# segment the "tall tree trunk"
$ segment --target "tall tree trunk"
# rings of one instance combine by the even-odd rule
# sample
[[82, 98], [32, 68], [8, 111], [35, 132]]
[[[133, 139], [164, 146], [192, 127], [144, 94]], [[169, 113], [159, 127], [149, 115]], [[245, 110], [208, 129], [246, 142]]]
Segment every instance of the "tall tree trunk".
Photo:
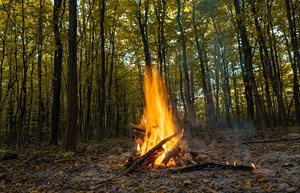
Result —
[[28, 69], [27, 58], [26, 50], [27, 51], [26, 47], [25, 32], [25, 11], [24, 0], [22, 0], [22, 29], [21, 33], [22, 47], [22, 52], [23, 72], [23, 77], [21, 90], [20, 99], [20, 115], [18, 119], [18, 134], [17, 141], [18, 147], [22, 147], [20, 146], [22, 145], [24, 140], [24, 136], [23, 131], [26, 126], [25, 125], [26, 116], [27, 112], [27, 108], [26, 104], [27, 100], [27, 85], [26, 87], [27, 81], [27, 73]]
[[[242, 43], [242, 48], [244, 57], [245, 67], [245, 73], [247, 82], [245, 86], [247, 87], [248, 96], [251, 97], [247, 100], [251, 101], [252, 99], [252, 91], [255, 101], [255, 102], [257, 113], [257, 120], [258, 118], [260, 128], [263, 129], [267, 128], [267, 125], [265, 115], [262, 104], [261, 98], [258, 91], [254, 74], [253, 73], [252, 52], [252, 50], [247, 37], [246, 28], [242, 19], [240, 5], [238, 0], [234, 0], [234, 4], [236, 12], [237, 18], [238, 16], [237, 22], [239, 31], [240, 31]], [[254, 114], [254, 108], [250, 105], [249, 113], [250, 118], [252, 118]]]
[[195, 42], [200, 65], [201, 75], [202, 86], [205, 98], [206, 104], [207, 113], [208, 119], [208, 127], [210, 127], [214, 125], [215, 118], [215, 114], [214, 109], [215, 108], [213, 103], [212, 94], [208, 88], [207, 78], [205, 66], [205, 62], [203, 57], [203, 53], [201, 45], [199, 39], [197, 28], [195, 21], [195, 4], [194, 0], [193, 0], [193, 4], [192, 21], [194, 32]]
[[68, 48], [69, 52], [68, 77], [68, 126], [66, 134], [66, 142], [65, 147], [67, 151], [71, 151], [76, 152], [77, 135], [78, 123], [78, 96], [77, 83], [78, 85], [77, 78], [77, 23], [77, 0], [69, 0], [69, 33], [68, 40], [69, 44]]
[[38, 57], [38, 109], [37, 118], [38, 122], [36, 130], [36, 140], [35, 142], [37, 146], [40, 146], [41, 144], [42, 132], [43, 117], [44, 107], [42, 97], [42, 58], [43, 38], [43, 8], [44, 4], [43, 0], [40, 0], [39, 3], [40, 4], [39, 13], [38, 33]]
[[113, 108], [114, 104], [113, 97], [110, 95], [112, 95], [113, 77], [113, 73], [115, 69], [115, 41], [116, 23], [116, 13], [118, 5], [118, 1], [117, 0], [114, 6], [114, 14], [113, 18], [112, 29], [110, 33], [110, 38], [111, 52], [110, 67], [108, 83], [108, 96], [110, 100], [107, 105], [107, 118], [108, 118], [107, 122], [108, 122], [107, 126], [110, 132], [109, 133], [109, 137], [115, 136], [115, 128], [113, 131], [114, 117]]
[[266, 68], [265, 60], [263, 56], [263, 51], [261, 46], [259, 46], [259, 48], [261, 60], [263, 70], [263, 74], [265, 85], [266, 100], [267, 104], [267, 114], [269, 125], [271, 129], [274, 128], [275, 124], [274, 121], [275, 118], [273, 114], [273, 105], [271, 99], [269, 84], [269, 77]]
[[294, 82], [293, 91], [294, 89], [294, 94], [296, 114], [296, 121], [298, 126], [300, 126], [300, 110], [299, 91], [299, 81], [297, 75], [297, 67], [300, 73], [300, 56], [298, 44], [296, 29], [295, 21], [295, 17], [291, 17], [295, 14], [293, 14], [293, 10], [291, 8], [291, 4], [290, 0], [285, 0], [286, 9], [289, 27], [289, 30], [291, 38], [291, 43], [293, 51], [293, 60], [292, 67], [294, 75], [294, 79], [293, 77]]
[[105, 66], [105, 42], [104, 25], [106, 0], [101, 0], [99, 1], [100, 7], [100, 58], [100, 70], [99, 87], [100, 85], [99, 92], [99, 97], [98, 95], [99, 101], [99, 106], [98, 108], [100, 111], [98, 123], [98, 139], [100, 139], [106, 135], [105, 114], [106, 93], [105, 84], [106, 71]]
[[245, 71], [244, 76], [244, 81], [247, 105], [247, 115], [248, 119], [253, 120], [254, 120], [254, 110], [253, 95], [251, 81], [251, 73], [249, 68], [249, 64], [251, 69], [252, 67], [252, 57], [251, 48], [248, 39], [247, 40], [246, 28], [242, 19], [241, 10], [239, 2], [239, 0], [234, 0], [234, 4], [236, 12], [236, 16], [239, 17], [237, 21], [237, 26], [240, 33], [242, 45], [242, 51], [244, 59], [244, 67]]
[[240, 122], [241, 115], [239, 102], [240, 101], [239, 98], [239, 93], [237, 87], [238, 87], [237, 82], [236, 74], [235, 71], [235, 67], [233, 63], [231, 65], [232, 70], [233, 86], [234, 93], [235, 105], [235, 114], [236, 114], [235, 118], [237, 122]]
[[54, 0], [53, 19], [53, 26], [55, 43], [54, 64], [54, 71], [52, 83], [52, 92], [51, 123], [51, 135], [50, 144], [54, 145], [58, 144], [58, 135], [59, 125], [60, 105], [61, 85], [62, 63], [63, 50], [61, 40], [59, 25], [60, 21], [59, 21], [62, 2], [62, 0]]
[[[87, 80], [87, 90], [86, 95], [87, 105], [86, 116], [85, 121], [86, 119], [85, 126], [85, 140], [87, 140], [91, 138], [92, 131], [91, 126], [91, 109], [92, 93], [93, 85], [94, 67], [94, 63], [98, 55], [98, 43], [96, 44], [97, 46], [95, 50], [94, 47], [95, 33], [92, 33], [90, 35], [91, 48], [90, 53], [91, 51], [91, 55], [87, 64], [87, 68], [90, 68], [90, 73]], [[94, 22], [92, 17], [91, 24], [92, 30], [93, 32], [95, 31], [95, 27]]]
[[149, 48], [148, 33], [148, 16], [149, 2], [148, 0], [144, 0], [144, 18], [142, 15], [141, 4], [141, 0], [138, 0], [137, 5], [135, 2], [135, 8], [136, 16], [138, 20], [138, 23], [143, 44], [144, 54], [145, 59], [146, 67], [150, 68], [151, 66], [151, 57]]
[[[183, 90], [183, 81], [182, 70], [181, 59], [179, 54], [178, 53], [178, 57], [175, 58], [179, 58], [177, 60], [179, 72], [180, 82], [179, 88], [180, 92], [180, 98], [181, 98], [184, 110], [184, 116], [186, 116], [187, 116], [188, 112], [187, 114], [187, 109], [185, 100]], [[185, 117], [184, 117], [184, 119], [188, 119]]]
[[274, 76], [271, 62], [268, 49], [266, 43], [265, 39], [263, 35], [262, 30], [259, 24], [259, 22], [257, 17], [257, 13], [254, 2], [253, 4], [252, 2], [252, 12], [254, 15], [254, 19], [257, 32], [258, 38], [259, 43], [263, 51], [264, 56], [263, 57], [266, 64], [268, 76], [270, 79], [272, 88], [277, 100], [278, 106], [278, 119], [280, 120], [280, 124], [284, 127], [286, 127], [286, 111], [282, 96], [279, 91], [279, 86], [275, 76]]
[[231, 120], [230, 115], [230, 109], [232, 106], [232, 104], [230, 92], [230, 86], [229, 77], [228, 64], [225, 58], [225, 51], [226, 49], [223, 42], [223, 38], [218, 29], [218, 27], [213, 17], [212, 20], [216, 33], [218, 42], [220, 47], [221, 61], [223, 69], [223, 71], [221, 71], [223, 76], [222, 77], [224, 78], [222, 87], [224, 96], [225, 111], [226, 125], [230, 125]]
[[[2, 115], [4, 103], [4, 98], [2, 102], [3, 90], [3, 76], [4, 72], [3, 71], [4, 63], [6, 55], [6, 43], [7, 33], [9, 28], [10, 14], [10, 9], [11, 5], [9, 5], [9, 8], [6, 14], [7, 14], [7, 18], [5, 24], [5, 28], [3, 32], [2, 39], [1, 52], [0, 69], [0, 117], [1, 117], [0, 120], [2, 124], [4, 122], [1, 119], [3, 117]], [[1, 128], [5, 126], [4, 125], [0, 125]], [[9, 88], [7, 91], [7, 95], [9, 92]], [[9, 83], [8, 86], [10, 86]], [[11, 79], [9, 80], [12, 81]], [[11, 78], [11, 76], [9, 77]]]
[[167, 87], [166, 65], [165, 46], [164, 29], [165, 31], [164, 27], [166, 12], [166, 0], [161, 0], [163, 1], [158, 1], [154, 3], [155, 12], [156, 16], [157, 26], [157, 44], [159, 67], [159, 71], [161, 75], [164, 75], [166, 85]]
[[193, 127], [194, 127], [196, 123], [196, 113], [194, 108], [194, 104], [192, 102], [190, 84], [190, 80], [189, 75], [187, 62], [187, 58], [186, 47], [184, 30], [182, 22], [181, 11], [181, 1], [179, 0], [177, 0], [177, 21], [178, 27], [180, 34], [180, 39], [182, 50], [182, 64], [184, 75], [185, 95], [185, 99], [187, 107], [188, 115], [188, 122], [192, 128]]

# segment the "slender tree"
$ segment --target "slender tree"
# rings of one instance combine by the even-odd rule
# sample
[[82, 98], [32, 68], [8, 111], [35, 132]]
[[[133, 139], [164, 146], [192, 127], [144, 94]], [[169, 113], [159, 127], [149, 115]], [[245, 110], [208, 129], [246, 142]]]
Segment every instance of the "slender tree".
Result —
[[239, 0], [234, 0], [234, 4], [236, 12], [237, 18], [238, 16], [237, 22], [238, 28], [240, 32], [242, 43], [242, 49], [244, 58], [246, 79], [247, 81], [245, 85], [247, 88], [248, 96], [252, 98], [246, 100], [250, 101], [249, 102], [249, 113], [250, 117], [254, 117], [254, 108], [251, 101], [253, 100], [250, 93], [254, 92], [253, 93], [257, 114], [257, 120], [259, 121], [259, 125], [261, 129], [263, 129], [267, 128], [267, 124], [261, 98], [259, 94], [256, 82], [253, 72], [252, 50], [247, 37], [246, 28], [243, 20], [241, 16], [241, 11], [240, 7]]
[[98, 139], [99, 139], [105, 136], [106, 125], [105, 124], [105, 117], [106, 91], [105, 87], [106, 75], [105, 60], [106, 62], [105, 47], [105, 39], [104, 22], [105, 16], [106, 2], [105, 0], [101, 0], [99, 1], [100, 7], [99, 11], [100, 19], [100, 63], [99, 67], [100, 71], [100, 75], [98, 78], [99, 89], [98, 100], [98, 107], [100, 111], [99, 113], [98, 132]]
[[275, 94], [277, 100], [278, 106], [278, 115], [280, 122], [280, 124], [284, 127], [286, 127], [286, 111], [282, 96], [280, 93], [279, 88], [278, 81], [277, 81], [275, 76], [274, 75], [274, 70], [272, 67], [270, 56], [266, 43], [265, 36], [264, 38], [263, 33], [257, 17], [257, 13], [256, 8], [254, 3], [253, 2], [251, 3], [252, 9], [251, 7], [252, 12], [254, 15], [255, 24], [258, 36], [258, 38], [259, 44], [262, 50], [260, 53], [262, 54], [263, 61], [264, 61], [266, 66], [269, 79], [270, 79], [273, 91]]
[[[141, 0], [137, 0], [139, 1], [134, 3], [135, 7], [135, 11], [136, 17], [138, 21], [138, 25], [140, 30], [140, 33], [142, 38], [144, 54], [145, 62], [147, 67], [151, 67], [151, 58], [149, 46], [148, 33], [148, 18], [149, 4], [149, 0], [144, 0], [144, 10], [140, 10], [142, 9], [142, 4]], [[142, 14], [143, 13], [145, 14]]]
[[38, 122], [36, 132], [36, 145], [40, 146], [41, 145], [42, 131], [43, 116], [44, 106], [42, 96], [42, 59], [43, 39], [43, 26], [42, 28], [43, 22], [43, 8], [44, 4], [43, 0], [40, 0], [39, 2], [40, 8], [39, 6], [39, 11], [38, 30], [38, 39], [37, 43], [38, 49], [38, 109], [37, 118]]
[[205, 63], [203, 55], [203, 53], [197, 29], [197, 27], [195, 19], [196, 15], [195, 14], [195, 1], [193, 0], [193, 1], [192, 22], [194, 31], [194, 33], [196, 48], [199, 60], [201, 73], [202, 86], [203, 90], [205, 96], [207, 113], [208, 119], [208, 124], [209, 126], [213, 126], [215, 119], [215, 114], [214, 109], [215, 109], [212, 97], [212, 94], [208, 88], [211, 85], [208, 85], [207, 78], [207, 73], [205, 67]]
[[194, 126], [196, 122], [196, 115], [194, 107], [194, 105], [192, 102], [191, 92], [190, 85], [190, 79], [188, 69], [186, 47], [185, 37], [184, 28], [182, 23], [181, 8], [181, 1], [179, 0], [177, 0], [177, 20], [178, 28], [180, 35], [180, 41], [182, 49], [182, 64], [184, 76], [185, 94], [185, 99], [187, 107], [187, 111], [188, 115], [187, 116], [188, 120], [192, 127], [193, 126]]
[[297, 38], [296, 27], [295, 22], [296, 24], [294, 10], [291, 9], [291, 4], [290, 0], [285, 0], [286, 10], [288, 20], [290, 36], [291, 36], [291, 42], [293, 53], [293, 60], [291, 66], [292, 64], [293, 74], [293, 84], [294, 84], [293, 88], [294, 94], [294, 98], [296, 113], [296, 121], [298, 126], [300, 126], [300, 110], [299, 91], [299, 82], [297, 72], [297, 67], [300, 73], [300, 56]]
[[54, 0], [53, 17], [53, 27], [55, 44], [54, 61], [54, 70], [52, 82], [52, 98], [51, 119], [51, 135], [50, 144], [54, 145], [58, 144], [58, 138], [59, 122], [60, 108], [61, 86], [62, 63], [63, 53], [63, 49], [61, 41], [60, 29], [59, 25], [60, 21], [60, 14], [61, 10], [62, 0]]
[[65, 147], [67, 151], [71, 151], [75, 152], [76, 150], [77, 137], [78, 121], [78, 96], [77, 68], [77, 13], [77, 0], [69, 0], [69, 31], [68, 40], [69, 44], [68, 48], [69, 52], [68, 77], [68, 126], [66, 134], [66, 145]]

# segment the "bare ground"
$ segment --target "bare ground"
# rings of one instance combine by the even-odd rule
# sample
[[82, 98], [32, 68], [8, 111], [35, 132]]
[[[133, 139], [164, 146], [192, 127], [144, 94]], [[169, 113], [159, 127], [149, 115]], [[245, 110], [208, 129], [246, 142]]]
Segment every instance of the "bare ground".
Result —
[[218, 169], [217, 168], [178, 174], [171, 173], [164, 169], [145, 169], [129, 174], [121, 170], [123, 164], [133, 151], [134, 145], [129, 139], [119, 139], [107, 140], [90, 145], [80, 144], [76, 155], [63, 152], [59, 147], [26, 149], [18, 152], [19, 156], [17, 160], [0, 161], [0, 192], [300, 192], [300, 140], [245, 145], [241, 143], [248, 140], [261, 139], [262, 137], [254, 133], [245, 133], [229, 130], [215, 131], [203, 133], [189, 142], [189, 148], [198, 154], [198, 161], [223, 163], [235, 161], [239, 164], [248, 165], [252, 162], [258, 167], [254, 172], [244, 171], [234, 171]]

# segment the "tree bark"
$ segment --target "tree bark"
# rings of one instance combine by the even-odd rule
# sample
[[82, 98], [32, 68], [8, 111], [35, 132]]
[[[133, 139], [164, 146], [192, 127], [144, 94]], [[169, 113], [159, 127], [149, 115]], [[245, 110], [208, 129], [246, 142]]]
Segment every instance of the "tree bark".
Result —
[[43, 0], [40, 0], [39, 3], [40, 4], [39, 13], [38, 33], [38, 44], [37, 42], [38, 50], [38, 109], [37, 118], [38, 122], [36, 132], [36, 140], [35, 142], [37, 146], [40, 146], [41, 144], [42, 132], [43, 116], [44, 108], [42, 97], [42, 58], [43, 38], [43, 27], [42, 29], [43, 21], [43, 8], [44, 4]]
[[290, 0], [285, 0], [286, 9], [288, 21], [288, 25], [291, 38], [291, 43], [293, 51], [293, 61], [292, 66], [294, 77], [293, 76], [294, 88], [293, 86], [294, 93], [296, 116], [296, 121], [298, 126], [300, 126], [300, 110], [299, 91], [299, 81], [297, 75], [297, 67], [300, 73], [300, 55], [298, 46], [296, 29], [295, 22], [295, 17], [291, 17], [293, 16], [293, 11], [291, 8], [291, 4]]
[[[253, 73], [252, 51], [251, 47], [249, 43], [243, 19], [241, 17], [241, 12], [240, 5], [238, 0], [234, 0], [234, 4], [236, 12], [237, 17], [239, 17], [237, 20], [238, 29], [239, 29], [241, 35], [242, 45], [242, 49], [244, 57], [245, 67], [245, 74], [247, 82], [246, 81], [245, 87], [247, 87], [248, 97], [250, 102], [252, 99], [252, 91], [255, 101], [255, 102], [257, 113], [257, 118], [259, 122], [258, 126], [262, 129], [263, 129], [267, 128], [267, 124], [264, 111], [263, 108], [261, 98], [258, 91], [254, 74]], [[254, 107], [250, 106], [249, 107], [249, 114], [250, 118], [253, 118], [254, 114]]]
[[59, 125], [60, 105], [61, 85], [62, 63], [63, 50], [61, 40], [59, 25], [59, 20], [62, 2], [62, 0], [54, 0], [53, 19], [53, 26], [55, 43], [54, 64], [54, 71], [52, 83], [52, 108], [51, 117], [51, 135], [50, 144], [54, 145], [58, 144], [58, 135]]
[[254, 19], [258, 37], [258, 40], [263, 52], [260, 53], [263, 53], [263, 57], [266, 64], [268, 76], [271, 82], [271, 84], [272, 88], [277, 100], [278, 106], [278, 119], [280, 120], [280, 124], [284, 127], [286, 127], [286, 111], [282, 96], [279, 91], [279, 86], [275, 76], [274, 77], [272, 66], [270, 57], [268, 49], [266, 45], [266, 41], [263, 35], [262, 30], [259, 24], [259, 21], [258, 21], [256, 8], [254, 3], [251, 4], [252, 8], [252, 12], [254, 15]]
[[151, 68], [151, 56], [149, 48], [148, 33], [148, 16], [149, 2], [148, 0], [144, 0], [144, 18], [142, 15], [141, 4], [141, 0], [139, 0], [137, 4], [135, 2], [135, 8], [136, 16], [138, 20], [138, 23], [143, 44], [144, 55], [146, 66], [147, 68]]
[[192, 103], [191, 96], [190, 81], [188, 69], [187, 60], [186, 46], [184, 30], [182, 22], [181, 11], [181, 1], [179, 0], [177, 0], [177, 21], [178, 27], [180, 34], [180, 39], [182, 50], [182, 64], [184, 76], [185, 94], [185, 99], [187, 107], [188, 117], [188, 122], [192, 127], [195, 126], [196, 122], [196, 113], [194, 108], [194, 104]]
[[208, 119], [208, 126], [210, 127], [214, 125], [215, 118], [215, 114], [214, 110], [215, 108], [213, 103], [212, 94], [208, 88], [209, 86], [207, 80], [207, 78], [205, 66], [205, 62], [203, 57], [203, 53], [201, 45], [199, 39], [197, 28], [195, 20], [195, 4], [194, 0], [193, 0], [193, 4], [192, 21], [193, 26], [194, 30], [194, 34], [197, 52], [199, 60], [200, 65], [201, 75], [202, 86], [205, 98], [206, 104], [207, 113]]
[[101, 56], [100, 63], [100, 76], [98, 81], [99, 87], [99, 94], [98, 99], [99, 97], [98, 105], [99, 103], [98, 109], [100, 110], [99, 114], [98, 125], [98, 140], [99, 140], [106, 135], [105, 114], [106, 93], [105, 82], [106, 73], [105, 62], [106, 58], [105, 53], [105, 41], [104, 26], [105, 8], [106, 2], [105, 0], [101, 0], [99, 1], [100, 7], [100, 58]]
[[68, 48], [69, 52], [69, 61], [68, 68], [69, 72], [68, 77], [68, 126], [66, 134], [66, 143], [65, 145], [66, 151], [71, 151], [76, 152], [77, 135], [78, 123], [78, 94], [77, 69], [77, 15], [77, 0], [69, 0], [69, 33], [68, 40], [69, 44]]

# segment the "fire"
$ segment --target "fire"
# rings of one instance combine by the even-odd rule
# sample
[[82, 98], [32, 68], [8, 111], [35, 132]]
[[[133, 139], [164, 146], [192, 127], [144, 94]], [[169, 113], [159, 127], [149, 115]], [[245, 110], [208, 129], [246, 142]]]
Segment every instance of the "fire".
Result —
[[[145, 104], [144, 113], [141, 120], [141, 125], [145, 130], [145, 135], [143, 143], [137, 145], [137, 150], [142, 156], [155, 146], [162, 140], [174, 134], [176, 131], [172, 115], [172, 111], [168, 107], [168, 101], [166, 88], [163, 79], [159, 74], [156, 68], [146, 68], [144, 80], [144, 90]], [[178, 137], [175, 137], [171, 140], [163, 145], [163, 151], [155, 161], [155, 165], [161, 165], [166, 153], [170, 151], [172, 147], [174, 147], [179, 139]]]

